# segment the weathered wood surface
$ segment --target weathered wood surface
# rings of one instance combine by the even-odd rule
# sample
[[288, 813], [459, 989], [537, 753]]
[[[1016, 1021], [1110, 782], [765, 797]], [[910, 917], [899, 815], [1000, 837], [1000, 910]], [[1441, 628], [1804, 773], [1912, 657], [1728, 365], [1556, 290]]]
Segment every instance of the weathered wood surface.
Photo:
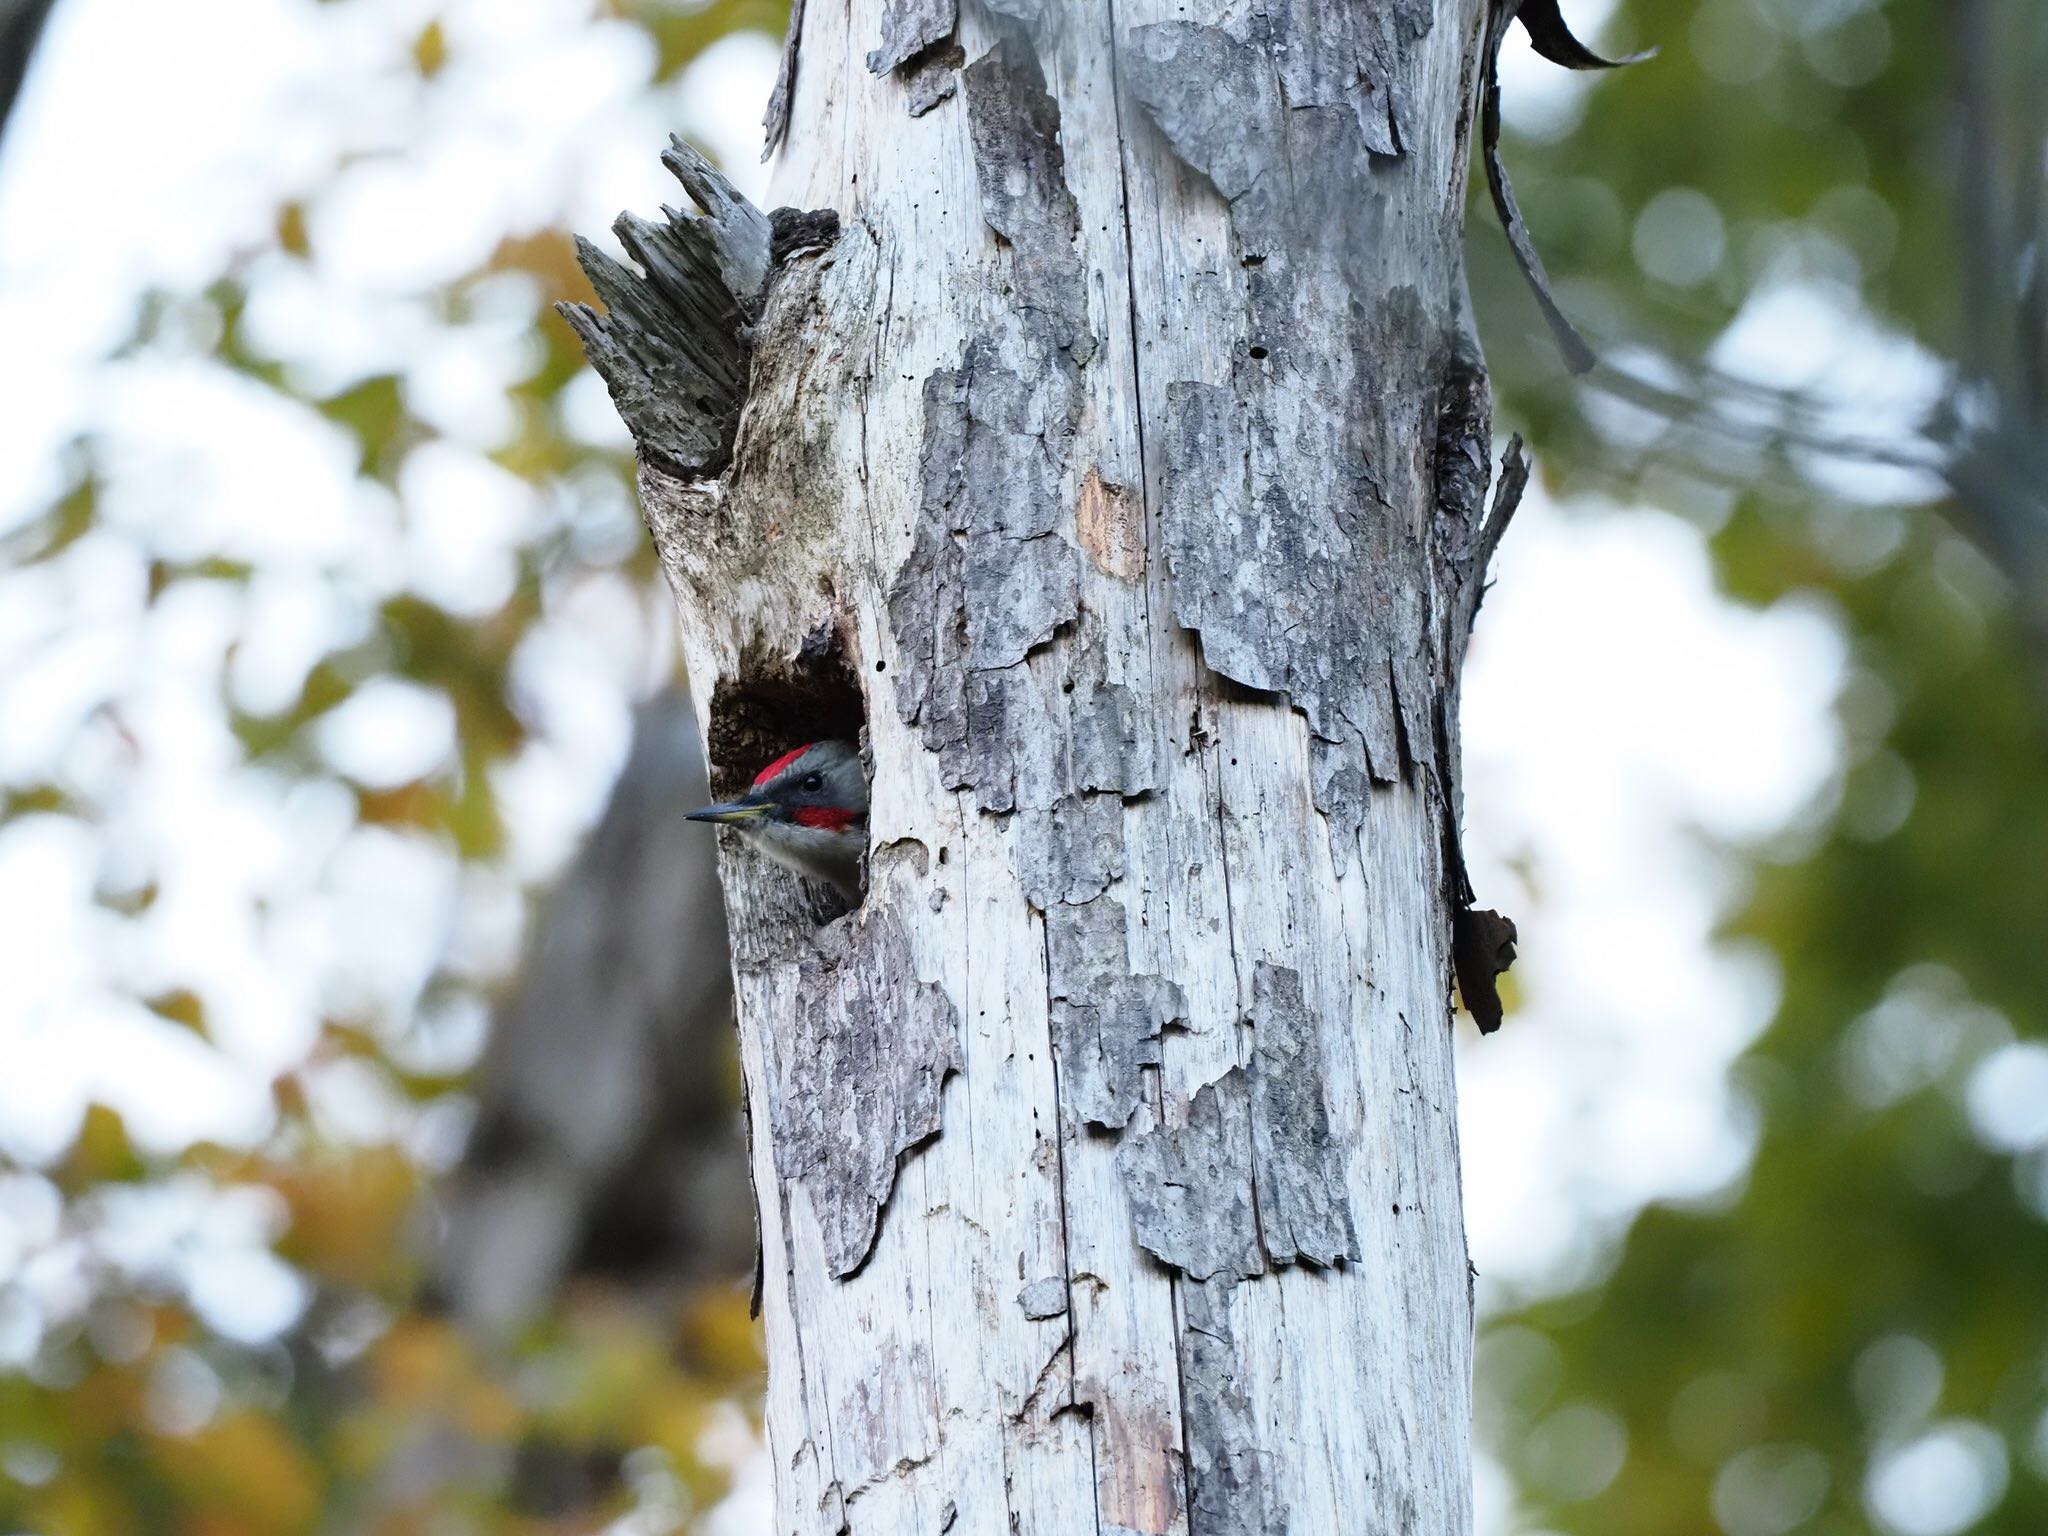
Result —
[[[1471, 1313], [1454, 1126], [1449, 993], [1454, 909], [1468, 899], [1455, 847], [1455, 674], [1497, 522], [1487, 526], [1487, 392], [1458, 313], [1465, 170], [1484, 24], [1482, 0], [1270, 0], [1265, 6], [857, 0], [802, 8], [779, 96], [777, 202], [839, 214], [774, 264], [764, 288], [637, 294], [577, 321], [642, 442], [642, 501], [674, 586], [717, 777], [748, 774], [768, 745], [760, 688], [836, 647], [863, 694], [874, 769], [873, 851], [866, 905], [826, 930], [791, 876], [729, 848], [724, 859], [763, 1232], [778, 1532], [1424, 1534], [1468, 1531]], [[663, 328], [732, 303], [751, 362], [737, 418], [715, 388], [720, 349], [691, 344], [701, 412], [677, 422]], [[736, 249], [695, 255], [697, 285], [743, 270], [758, 234], [714, 185], [705, 197]]]

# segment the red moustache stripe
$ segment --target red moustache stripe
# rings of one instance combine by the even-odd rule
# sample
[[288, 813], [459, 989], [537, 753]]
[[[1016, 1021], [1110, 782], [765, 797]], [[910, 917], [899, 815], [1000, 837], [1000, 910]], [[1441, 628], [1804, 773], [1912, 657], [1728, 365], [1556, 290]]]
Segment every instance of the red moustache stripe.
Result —
[[800, 825], [834, 831], [845, 831], [858, 819], [858, 813], [848, 809], [832, 807], [799, 807], [792, 812], [792, 820]]

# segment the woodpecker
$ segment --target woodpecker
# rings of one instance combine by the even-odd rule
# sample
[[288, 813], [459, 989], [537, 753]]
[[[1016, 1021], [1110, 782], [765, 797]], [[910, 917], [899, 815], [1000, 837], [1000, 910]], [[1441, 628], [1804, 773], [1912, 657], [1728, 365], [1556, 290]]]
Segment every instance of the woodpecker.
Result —
[[843, 741], [826, 740], [799, 747], [763, 767], [745, 796], [689, 813], [688, 819], [734, 825], [761, 853], [805, 875], [834, 886], [852, 905], [860, 900], [859, 861], [866, 850], [869, 789], [858, 751]]

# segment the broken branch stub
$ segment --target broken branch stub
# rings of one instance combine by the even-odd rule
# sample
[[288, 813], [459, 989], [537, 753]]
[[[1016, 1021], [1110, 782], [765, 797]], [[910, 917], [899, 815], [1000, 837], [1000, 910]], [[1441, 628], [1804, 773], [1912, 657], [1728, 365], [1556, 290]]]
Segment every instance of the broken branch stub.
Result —
[[579, 237], [578, 257], [606, 311], [566, 301], [556, 307], [581, 340], [644, 458], [684, 480], [718, 474], [729, 462], [746, 390], [749, 360], [747, 328], [757, 314], [770, 259], [770, 223], [704, 158], [678, 138], [662, 158], [703, 213], [665, 209], [661, 224], [623, 213], [613, 229], [642, 270], [637, 274]]

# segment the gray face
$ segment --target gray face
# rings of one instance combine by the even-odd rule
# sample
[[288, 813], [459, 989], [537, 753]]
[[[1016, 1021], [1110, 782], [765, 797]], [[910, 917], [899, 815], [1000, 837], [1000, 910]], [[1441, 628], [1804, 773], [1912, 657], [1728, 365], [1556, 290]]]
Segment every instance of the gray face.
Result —
[[691, 813], [691, 819], [731, 824], [770, 857], [840, 888], [851, 901], [858, 901], [860, 859], [867, 846], [868, 787], [858, 753], [844, 742], [817, 742], [771, 766], [748, 793], [736, 800]]
[[869, 803], [869, 791], [858, 753], [844, 742], [830, 741], [813, 744], [755, 792], [774, 806], [770, 814], [777, 821], [802, 825], [838, 820], [852, 812], [855, 825], [864, 824]]

